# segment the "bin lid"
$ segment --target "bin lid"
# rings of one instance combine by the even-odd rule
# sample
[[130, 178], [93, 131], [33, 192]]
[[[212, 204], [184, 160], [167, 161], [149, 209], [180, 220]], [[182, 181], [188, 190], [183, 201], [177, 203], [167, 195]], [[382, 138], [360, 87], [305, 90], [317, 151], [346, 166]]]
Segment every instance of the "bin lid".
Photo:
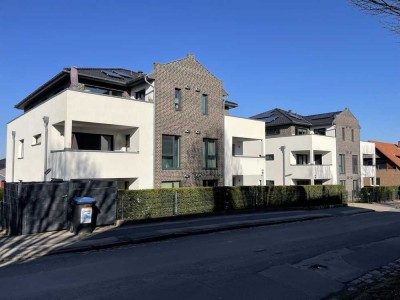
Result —
[[77, 204], [89, 204], [96, 203], [96, 199], [95, 198], [87, 197], [76, 197], [72, 200]]

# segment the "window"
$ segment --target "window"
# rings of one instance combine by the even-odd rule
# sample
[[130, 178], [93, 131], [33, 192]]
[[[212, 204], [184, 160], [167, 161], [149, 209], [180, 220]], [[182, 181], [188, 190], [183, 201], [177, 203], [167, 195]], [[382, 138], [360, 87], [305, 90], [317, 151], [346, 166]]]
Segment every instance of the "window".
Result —
[[311, 181], [310, 183], [310, 180], [297, 180], [296, 185], [310, 185]]
[[359, 173], [358, 170], [358, 157], [357, 155], [353, 155], [352, 158], [352, 168], [353, 174], [357, 174]]
[[22, 139], [23, 140], [19, 140], [18, 151], [18, 159], [23, 159], [24, 157], [24, 140]]
[[359, 181], [357, 180], [353, 180], [353, 191], [359, 191]]
[[351, 129], [351, 141], [354, 142], [354, 129]]
[[163, 135], [162, 138], [162, 169], [178, 169], [180, 166], [180, 138], [179, 136], [175, 136]]
[[339, 174], [345, 174], [345, 155], [343, 154], [339, 154]]
[[145, 89], [138, 91], [135, 93], [135, 99], [138, 100], [145, 100]]
[[204, 139], [203, 142], [203, 168], [208, 169], [216, 169], [217, 167], [217, 157], [216, 140], [210, 139]]
[[324, 180], [319, 180], [315, 179], [314, 181], [314, 185], [323, 185]]
[[274, 186], [274, 181], [272, 180], [266, 180], [266, 186]]
[[280, 133], [280, 129], [278, 128], [266, 128], [266, 135], [279, 135]]
[[202, 96], [202, 114], [204, 115], [208, 114], [208, 95], [204, 94]]
[[308, 131], [307, 130], [306, 128], [296, 127], [296, 131], [295, 134], [298, 135], [306, 135]]
[[342, 127], [342, 140], [345, 141], [345, 129], [346, 128]]
[[341, 185], [345, 187], [346, 185], [346, 180], [340, 180], [340, 185]]
[[203, 187], [216, 187], [218, 184], [218, 180], [212, 179], [214, 180], [203, 180]]
[[38, 135], [34, 135], [32, 141], [32, 146], [36, 145], [40, 145], [41, 143], [41, 134], [36, 134]]
[[307, 165], [308, 163], [308, 155], [304, 154], [297, 154], [296, 157], [296, 164], [299, 165]]
[[180, 181], [165, 181], [161, 183], [161, 188], [179, 188], [180, 186]]
[[265, 156], [265, 160], [272, 161], [274, 160], [274, 154], [268, 154]]
[[77, 150], [90, 150], [109, 151], [114, 151], [113, 142], [113, 135], [106, 135], [86, 133], [74, 132], [73, 131], [72, 136], [71, 148]]
[[322, 165], [322, 154], [315, 154], [314, 157], [315, 165]]
[[319, 129], [314, 129], [314, 134], [321, 135], [326, 135], [326, 128], [317, 128]]
[[380, 186], [381, 182], [379, 181], [381, 181], [379, 177], [377, 177], [376, 180], [376, 185]]
[[85, 85], [84, 91], [98, 94], [107, 95], [119, 96], [121, 97], [123, 93], [122, 91], [115, 90], [104, 88], [97, 87], [88, 85]]
[[175, 111], [180, 111], [181, 109], [181, 90], [177, 88], [175, 90], [175, 96], [174, 101]]

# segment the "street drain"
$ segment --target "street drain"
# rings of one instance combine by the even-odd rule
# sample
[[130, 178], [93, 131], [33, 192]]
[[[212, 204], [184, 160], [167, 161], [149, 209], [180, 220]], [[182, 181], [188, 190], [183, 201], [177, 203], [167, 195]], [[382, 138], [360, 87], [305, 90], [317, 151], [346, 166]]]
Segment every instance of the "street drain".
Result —
[[315, 265], [312, 265], [308, 268], [315, 270], [324, 270], [328, 269], [328, 267], [323, 265], [317, 264], [313, 264]]

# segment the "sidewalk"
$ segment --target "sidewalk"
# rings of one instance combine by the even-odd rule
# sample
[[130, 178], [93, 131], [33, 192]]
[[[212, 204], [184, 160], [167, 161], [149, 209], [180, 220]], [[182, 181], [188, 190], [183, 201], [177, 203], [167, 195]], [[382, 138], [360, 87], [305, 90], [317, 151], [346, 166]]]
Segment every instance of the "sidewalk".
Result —
[[29, 260], [46, 255], [102, 249], [131, 244], [137, 244], [185, 236], [237, 229], [303, 221], [324, 218], [345, 216], [382, 210], [381, 205], [371, 204], [356, 205], [350, 204], [352, 206], [313, 210], [299, 210], [228, 215], [211, 216], [181, 220], [174, 220], [119, 226], [109, 226], [97, 228], [92, 234], [80, 235], [76, 236], [67, 231], [50, 232], [30, 235], [11, 237], [0, 237], [0, 267], [18, 261]]

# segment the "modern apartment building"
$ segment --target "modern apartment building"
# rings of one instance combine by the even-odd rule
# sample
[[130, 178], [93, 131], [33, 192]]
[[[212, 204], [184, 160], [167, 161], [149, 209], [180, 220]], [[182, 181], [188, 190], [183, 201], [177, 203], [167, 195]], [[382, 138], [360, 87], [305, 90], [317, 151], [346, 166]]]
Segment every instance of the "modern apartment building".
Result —
[[224, 119], [230, 109], [238, 105], [225, 99], [227, 95], [220, 81], [189, 54], [186, 58], [163, 64], [155, 63], [153, 71], [148, 74], [120, 68], [66, 68], [17, 104], [16, 108], [23, 110], [24, 114], [7, 124], [7, 181], [40, 181], [86, 179], [117, 179], [120, 188], [143, 188], [189, 186], [211, 186], [224, 184]]
[[348, 108], [342, 111], [305, 116], [277, 108], [254, 116], [251, 119], [263, 121], [265, 125], [265, 168], [267, 185], [288, 185], [341, 184], [345, 186], [348, 191], [359, 190], [361, 185], [360, 150], [360, 125]]

